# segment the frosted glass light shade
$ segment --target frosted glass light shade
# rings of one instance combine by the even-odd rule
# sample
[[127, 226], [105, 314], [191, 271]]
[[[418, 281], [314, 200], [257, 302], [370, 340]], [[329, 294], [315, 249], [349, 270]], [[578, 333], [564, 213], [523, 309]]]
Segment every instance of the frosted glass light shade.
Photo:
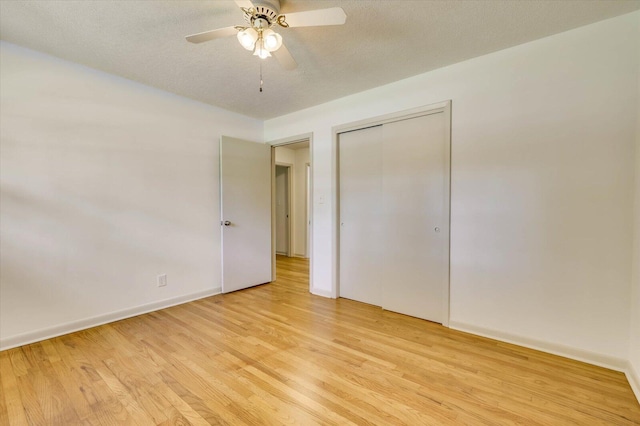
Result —
[[264, 48], [268, 51], [271, 52], [278, 50], [282, 45], [282, 37], [270, 29], [263, 31]]
[[255, 48], [254, 55], [257, 56], [262, 59], [266, 59], [266, 58], [271, 56], [271, 53], [263, 46], [264, 42], [258, 42]]
[[255, 29], [251, 28], [246, 29], [238, 32], [237, 37], [241, 45], [247, 50], [253, 50], [256, 42], [258, 39], [258, 33]]

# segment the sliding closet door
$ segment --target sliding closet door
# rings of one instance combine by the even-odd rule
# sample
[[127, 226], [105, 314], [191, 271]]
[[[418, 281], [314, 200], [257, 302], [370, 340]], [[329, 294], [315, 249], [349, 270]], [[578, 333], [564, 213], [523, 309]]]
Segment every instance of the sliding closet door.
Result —
[[386, 248], [382, 274], [385, 284], [382, 290], [382, 308], [437, 322], [443, 323], [444, 292], [448, 287], [448, 207], [448, 179], [448, 123], [442, 112], [383, 125], [383, 145], [382, 201], [385, 235], [383, 244]]
[[382, 280], [379, 270], [379, 262], [388, 250], [381, 242], [383, 238], [382, 219], [383, 212], [381, 208], [382, 196], [382, 125], [361, 130], [339, 134], [338, 142], [339, 156], [339, 214], [340, 218], [339, 231], [339, 265], [340, 296], [380, 306], [381, 302], [379, 294]]
[[444, 324], [448, 321], [449, 221], [450, 116], [448, 105], [410, 118], [388, 119], [378, 126], [338, 134], [339, 188], [339, 296], [381, 306], [386, 309]]

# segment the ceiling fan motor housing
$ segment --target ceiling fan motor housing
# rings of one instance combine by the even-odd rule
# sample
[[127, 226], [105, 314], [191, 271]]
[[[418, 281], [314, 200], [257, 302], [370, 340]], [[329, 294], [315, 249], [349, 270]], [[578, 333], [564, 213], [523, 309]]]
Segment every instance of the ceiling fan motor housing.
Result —
[[[262, 0], [254, 2], [254, 15], [245, 15], [245, 18], [252, 27], [259, 28], [265, 28], [271, 25], [275, 22], [280, 11], [280, 4], [279, 0]], [[265, 20], [268, 25], [263, 25]]]

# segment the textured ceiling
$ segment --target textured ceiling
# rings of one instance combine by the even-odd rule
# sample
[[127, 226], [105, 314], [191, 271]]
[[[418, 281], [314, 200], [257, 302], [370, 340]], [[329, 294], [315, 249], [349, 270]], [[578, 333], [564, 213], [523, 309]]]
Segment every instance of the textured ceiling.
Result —
[[242, 13], [233, 1], [112, 1], [57, 1], [0, 1], [0, 39], [223, 108], [261, 119], [271, 118], [498, 50], [640, 9], [640, 1], [516, 1], [478, 1], [282, 0], [282, 13], [341, 6], [348, 16], [345, 26], [279, 29], [287, 46], [299, 65], [294, 71], [286, 71], [272, 58], [263, 61], [264, 93], [258, 93], [260, 60], [241, 47], [235, 38], [221, 39], [197, 45], [186, 43], [184, 36], [221, 27], [244, 24]]

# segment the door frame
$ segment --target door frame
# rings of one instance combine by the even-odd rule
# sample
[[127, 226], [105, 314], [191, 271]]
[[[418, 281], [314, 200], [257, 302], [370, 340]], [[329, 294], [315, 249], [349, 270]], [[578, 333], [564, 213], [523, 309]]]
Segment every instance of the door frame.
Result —
[[312, 208], [311, 189], [311, 166], [310, 162], [305, 163], [305, 171], [304, 169], [305, 176], [305, 228], [306, 238], [305, 257], [310, 259], [311, 243], [310, 245], [311, 227], [310, 216]]
[[423, 106], [336, 126], [332, 127], [332, 179], [333, 195], [332, 204], [333, 208], [332, 215], [332, 247], [333, 259], [331, 297], [338, 298], [340, 293], [339, 289], [340, 259], [340, 234], [339, 225], [340, 221], [339, 166], [338, 139], [341, 133], [359, 130], [392, 122], [438, 113], [443, 113], [448, 126], [446, 138], [448, 147], [445, 151], [445, 164], [447, 169], [445, 173], [445, 194], [444, 205], [447, 210], [445, 216], [446, 224], [442, 227], [445, 231], [445, 278], [442, 285], [443, 297], [443, 326], [449, 327], [450, 315], [450, 265], [451, 205], [450, 201], [451, 183], [451, 100]]
[[[275, 158], [275, 148], [277, 147], [289, 145], [301, 142], [309, 142], [309, 164], [311, 168], [310, 181], [309, 185], [310, 193], [308, 196], [310, 200], [313, 200], [313, 132], [301, 134], [276, 140], [265, 142], [271, 146], [272, 170], [272, 281], [276, 279], [276, 265], [275, 242], [275, 167], [276, 163]], [[313, 253], [313, 232], [309, 232], [308, 239], [309, 250], [308, 254], [309, 260], [309, 291], [314, 294], [313, 279], [314, 264]], [[311, 223], [311, 229], [313, 229], [313, 206], [311, 202], [311, 207], [308, 213], [308, 219]]]
[[[293, 164], [281, 162], [276, 162], [274, 168], [273, 186], [272, 191], [275, 197], [276, 192], [275, 171], [275, 167], [283, 167], [287, 169], [287, 198], [286, 213], [288, 221], [287, 222], [287, 250], [286, 257], [292, 257], [293, 234], [292, 231], [293, 217], [291, 203], [293, 191], [292, 184], [293, 186]], [[274, 223], [276, 222], [275, 217], [277, 209], [275, 205], [272, 207], [274, 218]], [[274, 231], [274, 244], [276, 244], [275, 235]], [[273, 147], [272, 149], [272, 157], [273, 155]]]

